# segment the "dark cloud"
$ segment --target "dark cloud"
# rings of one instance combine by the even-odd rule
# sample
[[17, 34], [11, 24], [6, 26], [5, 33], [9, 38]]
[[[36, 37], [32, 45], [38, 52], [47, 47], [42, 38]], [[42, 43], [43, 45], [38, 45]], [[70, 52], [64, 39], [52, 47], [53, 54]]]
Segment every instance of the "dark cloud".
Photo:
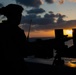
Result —
[[[36, 14], [32, 14], [24, 16], [23, 17], [21, 23], [22, 25], [23, 23], [22, 28], [23, 30], [28, 31], [28, 28], [30, 24], [31, 19], [32, 19], [31, 28], [32, 31], [41, 30], [46, 30], [55, 29], [68, 28], [75, 28], [76, 26], [76, 20], [65, 21], [64, 19], [66, 16], [67, 15], [63, 15], [59, 13], [57, 14], [55, 14], [52, 12], [53, 13], [45, 14], [44, 17], [38, 16]], [[57, 22], [55, 22], [55, 18], [57, 18]]]
[[53, 14], [52, 10], [51, 12], [50, 10], [49, 13]]
[[54, 3], [54, 0], [44, 0], [48, 3]]
[[45, 14], [44, 17], [47, 18], [52, 18], [56, 17], [56, 16], [53, 12], [49, 14]]
[[64, 21], [63, 19], [68, 16], [64, 15], [61, 15], [59, 12], [56, 16], [58, 17], [57, 23], [60, 23]]
[[[38, 7], [44, 3], [44, 1], [44, 0], [16, 0], [17, 3], [24, 5], [28, 7]], [[65, 0], [45, 0], [45, 3], [46, 2], [50, 4], [54, 3], [55, 2], [59, 2], [57, 3], [62, 4], [66, 1]], [[76, 0], [67, 0], [67, 1], [72, 2], [76, 2]]]
[[64, 19], [66, 16], [67, 15], [55, 14], [53, 12], [49, 14], [45, 14], [44, 17], [38, 16], [35, 14], [30, 14], [22, 17], [22, 19], [21, 23], [24, 24], [24, 23], [27, 24], [25, 23], [29, 24], [31, 19], [32, 19], [32, 24], [35, 25], [45, 25], [54, 24], [57, 17], [57, 23], [65, 22], [64, 21]]
[[28, 24], [29, 24], [31, 19], [37, 19], [39, 17], [35, 14], [29, 14], [31, 15], [27, 15], [22, 17], [21, 24], [27, 23]]
[[36, 8], [32, 9], [28, 11], [25, 11], [29, 14], [32, 14], [30, 13], [37, 14], [44, 13], [46, 11], [44, 9], [40, 8]]
[[29, 7], [33, 6], [31, 7], [38, 7], [44, 2], [41, 0], [16, 0], [16, 2], [24, 5]]
[[[55, 16], [52, 12], [52, 14], [45, 14], [44, 17], [38, 16], [36, 14], [32, 14], [24, 16], [22, 18], [21, 24], [25, 24], [21, 27], [22, 29], [27, 31], [28, 30], [28, 26], [30, 25], [31, 18], [32, 20], [32, 30], [36, 30], [37, 28], [37, 30], [44, 29], [46, 28], [47, 30], [49, 25], [50, 26], [49, 24], [54, 24], [54, 18], [56, 15]], [[49, 26], [49, 28], [50, 28], [50, 27]]]
[[[16, 0], [17, 3], [24, 5], [28, 7], [38, 7], [44, 3], [44, 0]], [[55, 0], [45, 0], [45, 2], [50, 3], [50, 4], [55, 2], [53, 1]]]
[[38, 16], [35, 14], [26, 15], [25, 17], [23, 16], [21, 23], [25, 23], [29, 24], [30, 20], [32, 19], [32, 21], [33, 19], [32, 24], [37, 25], [42, 25], [53, 24], [55, 20], [56, 14], [55, 16], [52, 12], [51, 14], [45, 14], [44, 17]]
[[[65, 29], [76, 28], [76, 20], [69, 20], [71, 21], [66, 21], [58, 24], [58, 23], [46, 25], [37, 25], [31, 26], [31, 31], [38, 31], [43, 30], [44, 31], [54, 29]], [[28, 31], [28, 25], [23, 25], [22, 28], [23, 30]]]
[[3, 7], [3, 4], [0, 3], [0, 8]]
[[[56, 29], [58, 29], [61, 28], [59, 29], [63, 28], [67, 29], [72, 28], [76, 28], [76, 20], [68, 20], [70, 21], [65, 21], [60, 23], [56, 23]], [[54, 29], [55, 29], [55, 28], [54, 27]]]

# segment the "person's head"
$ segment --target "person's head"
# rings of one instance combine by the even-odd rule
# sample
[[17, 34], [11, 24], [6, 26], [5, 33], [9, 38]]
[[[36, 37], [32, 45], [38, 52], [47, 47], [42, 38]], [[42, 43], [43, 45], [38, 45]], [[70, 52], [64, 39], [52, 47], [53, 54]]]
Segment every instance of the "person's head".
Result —
[[0, 8], [0, 14], [6, 16], [7, 17], [7, 21], [6, 22], [10, 24], [12, 25], [10, 26], [14, 25], [12, 26], [18, 26], [18, 25], [20, 22], [22, 14], [23, 8], [22, 6], [15, 4], [10, 4], [5, 7]]
[[8, 19], [10, 15], [11, 18], [13, 14], [13, 16], [17, 16], [17, 15], [22, 13], [23, 9], [23, 7], [19, 5], [15, 4], [10, 4], [5, 7], [0, 8], [0, 14], [6, 16]]

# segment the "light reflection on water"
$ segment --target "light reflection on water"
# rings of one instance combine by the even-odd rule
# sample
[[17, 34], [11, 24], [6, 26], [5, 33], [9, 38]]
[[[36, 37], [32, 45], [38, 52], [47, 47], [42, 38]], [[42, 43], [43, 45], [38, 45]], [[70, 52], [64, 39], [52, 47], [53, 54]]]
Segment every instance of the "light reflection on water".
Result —
[[76, 68], [76, 58], [64, 58], [65, 62], [65, 65], [69, 67]]
[[[33, 56], [29, 56], [23, 60], [25, 60], [25, 61], [38, 63], [48, 64], [51, 65], [53, 63], [54, 59], [55, 58], [48, 59], [44, 59], [36, 58]], [[76, 58], [66, 58], [62, 57], [61, 59], [65, 60], [64, 61], [64, 65], [68, 66], [69, 67], [76, 68]]]
[[[62, 59], [64, 60], [65, 63], [63, 64], [69, 67], [76, 68], [76, 58], [67, 58], [65, 57], [66, 58], [62, 57]], [[57, 54], [54, 52], [54, 57]], [[55, 50], [54, 50], [55, 51]]]

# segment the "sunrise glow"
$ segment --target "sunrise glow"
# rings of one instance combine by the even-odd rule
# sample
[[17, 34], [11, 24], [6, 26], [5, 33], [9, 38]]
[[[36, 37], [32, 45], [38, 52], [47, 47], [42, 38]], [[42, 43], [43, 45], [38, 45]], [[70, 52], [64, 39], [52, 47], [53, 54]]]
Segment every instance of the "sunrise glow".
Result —
[[[55, 37], [55, 33], [54, 30], [40, 31], [42, 30], [38, 31], [34, 31], [30, 32], [30, 38], [33, 37]], [[68, 35], [68, 37], [72, 37], [72, 29], [63, 29], [63, 35]], [[28, 32], [25, 32], [25, 33], [27, 37]]]
[[[46, 31], [34, 31], [30, 32], [30, 38], [35, 37], [53, 37], [51, 38], [55, 37], [54, 30], [48, 30]], [[28, 32], [25, 32], [25, 33], [27, 37]]]
[[68, 37], [72, 37], [72, 29], [65, 29], [63, 30], [64, 34], [64, 35], [68, 35]]
[[76, 68], [76, 59], [72, 60], [71, 60], [65, 63], [65, 65], [69, 67]]

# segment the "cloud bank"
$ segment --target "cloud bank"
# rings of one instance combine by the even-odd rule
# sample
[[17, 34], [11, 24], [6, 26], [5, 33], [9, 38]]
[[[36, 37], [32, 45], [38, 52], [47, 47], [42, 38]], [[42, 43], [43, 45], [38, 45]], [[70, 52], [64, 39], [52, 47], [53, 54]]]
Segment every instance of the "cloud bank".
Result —
[[71, 2], [76, 2], [76, 0], [16, 0], [16, 2], [24, 5], [30, 7], [38, 7], [44, 3], [45, 2], [49, 4], [51, 4], [57, 2], [60, 4], [62, 4], [66, 1]]
[[38, 7], [43, 4], [43, 0], [16, 0], [17, 3], [22, 4], [28, 7]]
[[24, 5], [28, 7], [41, 7], [39, 6], [45, 3], [43, 2], [49, 3], [47, 4], [57, 3], [55, 2], [62, 4], [66, 1], [71, 2], [76, 2], [76, 0], [1, 0], [0, 2], [6, 5], [12, 3], [13, 3], [17, 4], [15, 3]]
[[44, 13], [46, 11], [44, 9], [40, 8], [35, 8], [33, 9], [27, 11], [27, 10], [25, 11], [29, 14], [37, 14]]
[[[63, 15], [59, 13], [55, 14], [51, 11], [50, 14], [45, 14], [44, 17], [38, 16], [35, 14], [31, 14], [24, 16], [23, 17], [21, 23], [22, 24], [23, 24], [21, 27], [23, 30], [28, 31], [28, 28], [30, 24], [32, 18], [31, 29], [33, 31], [39, 30], [43, 30], [47, 31], [45, 30], [58, 29], [62, 29], [66, 28], [64, 29], [72, 28], [76, 28], [76, 20], [72, 20], [66, 21], [63, 19], [66, 18], [66, 15]], [[55, 21], [57, 17], [57, 21], [55, 23]]]
[[3, 4], [0, 3], [0, 8], [3, 7]]
[[22, 19], [21, 23], [25, 23], [29, 24], [31, 19], [32, 19], [32, 24], [35, 25], [42, 25], [53, 24], [55, 20], [56, 19], [54, 18], [59, 16], [52, 13], [49, 14], [45, 14], [44, 17], [38, 16], [35, 14], [30, 14], [22, 17]]
[[[55, 15], [52, 11], [50, 12], [48, 13], [50, 14], [45, 14], [44, 17], [42, 17], [35, 14], [41, 14], [47, 11], [43, 10], [45, 9], [39, 8], [41, 4], [42, 5], [44, 2], [48, 2], [46, 3], [51, 4], [55, 2], [60, 2], [58, 3], [62, 4], [66, 1], [71, 2], [76, 2], [76, 0], [15, 0], [17, 4], [21, 4], [26, 6], [29, 7], [35, 7], [30, 10], [26, 10], [26, 11], [28, 15], [22, 17], [21, 25], [22, 24], [23, 24], [22, 27], [26, 32], [27, 30], [27, 29], [30, 24], [30, 20], [32, 19], [32, 30], [43, 30], [54, 29], [58, 28], [56, 29], [61, 28], [73, 28], [71, 27], [75, 28], [76, 26], [76, 20], [65, 21], [64, 18], [66, 18], [66, 15], [56, 14]], [[0, 8], [1, 7], [4, 5], [0, 4]], [[14, 0], [10, 0], [12, 1]], [[36, 7], [38, 8], [35, 8]]]
[[55, 0], [16, 0], [17, 3], [24, 5], [28, 7], [38, 7], [43, 4], [44, 4], [44, 2], [51, 4], [55, 2]]
[[[69, 29], [76, 28], [76, 20], [69, 20], [71, 21], [66, 21], [58, 24], [58, 23], [46, 25], [35, 25], [31, 26], [31, 31], [38, 31], [43, 30], [43, 31], [55, 29]], [[30, 25], [22, 25], [22, 27], [21, 28], [26, 31], [28, 31], [28, 26]]]

